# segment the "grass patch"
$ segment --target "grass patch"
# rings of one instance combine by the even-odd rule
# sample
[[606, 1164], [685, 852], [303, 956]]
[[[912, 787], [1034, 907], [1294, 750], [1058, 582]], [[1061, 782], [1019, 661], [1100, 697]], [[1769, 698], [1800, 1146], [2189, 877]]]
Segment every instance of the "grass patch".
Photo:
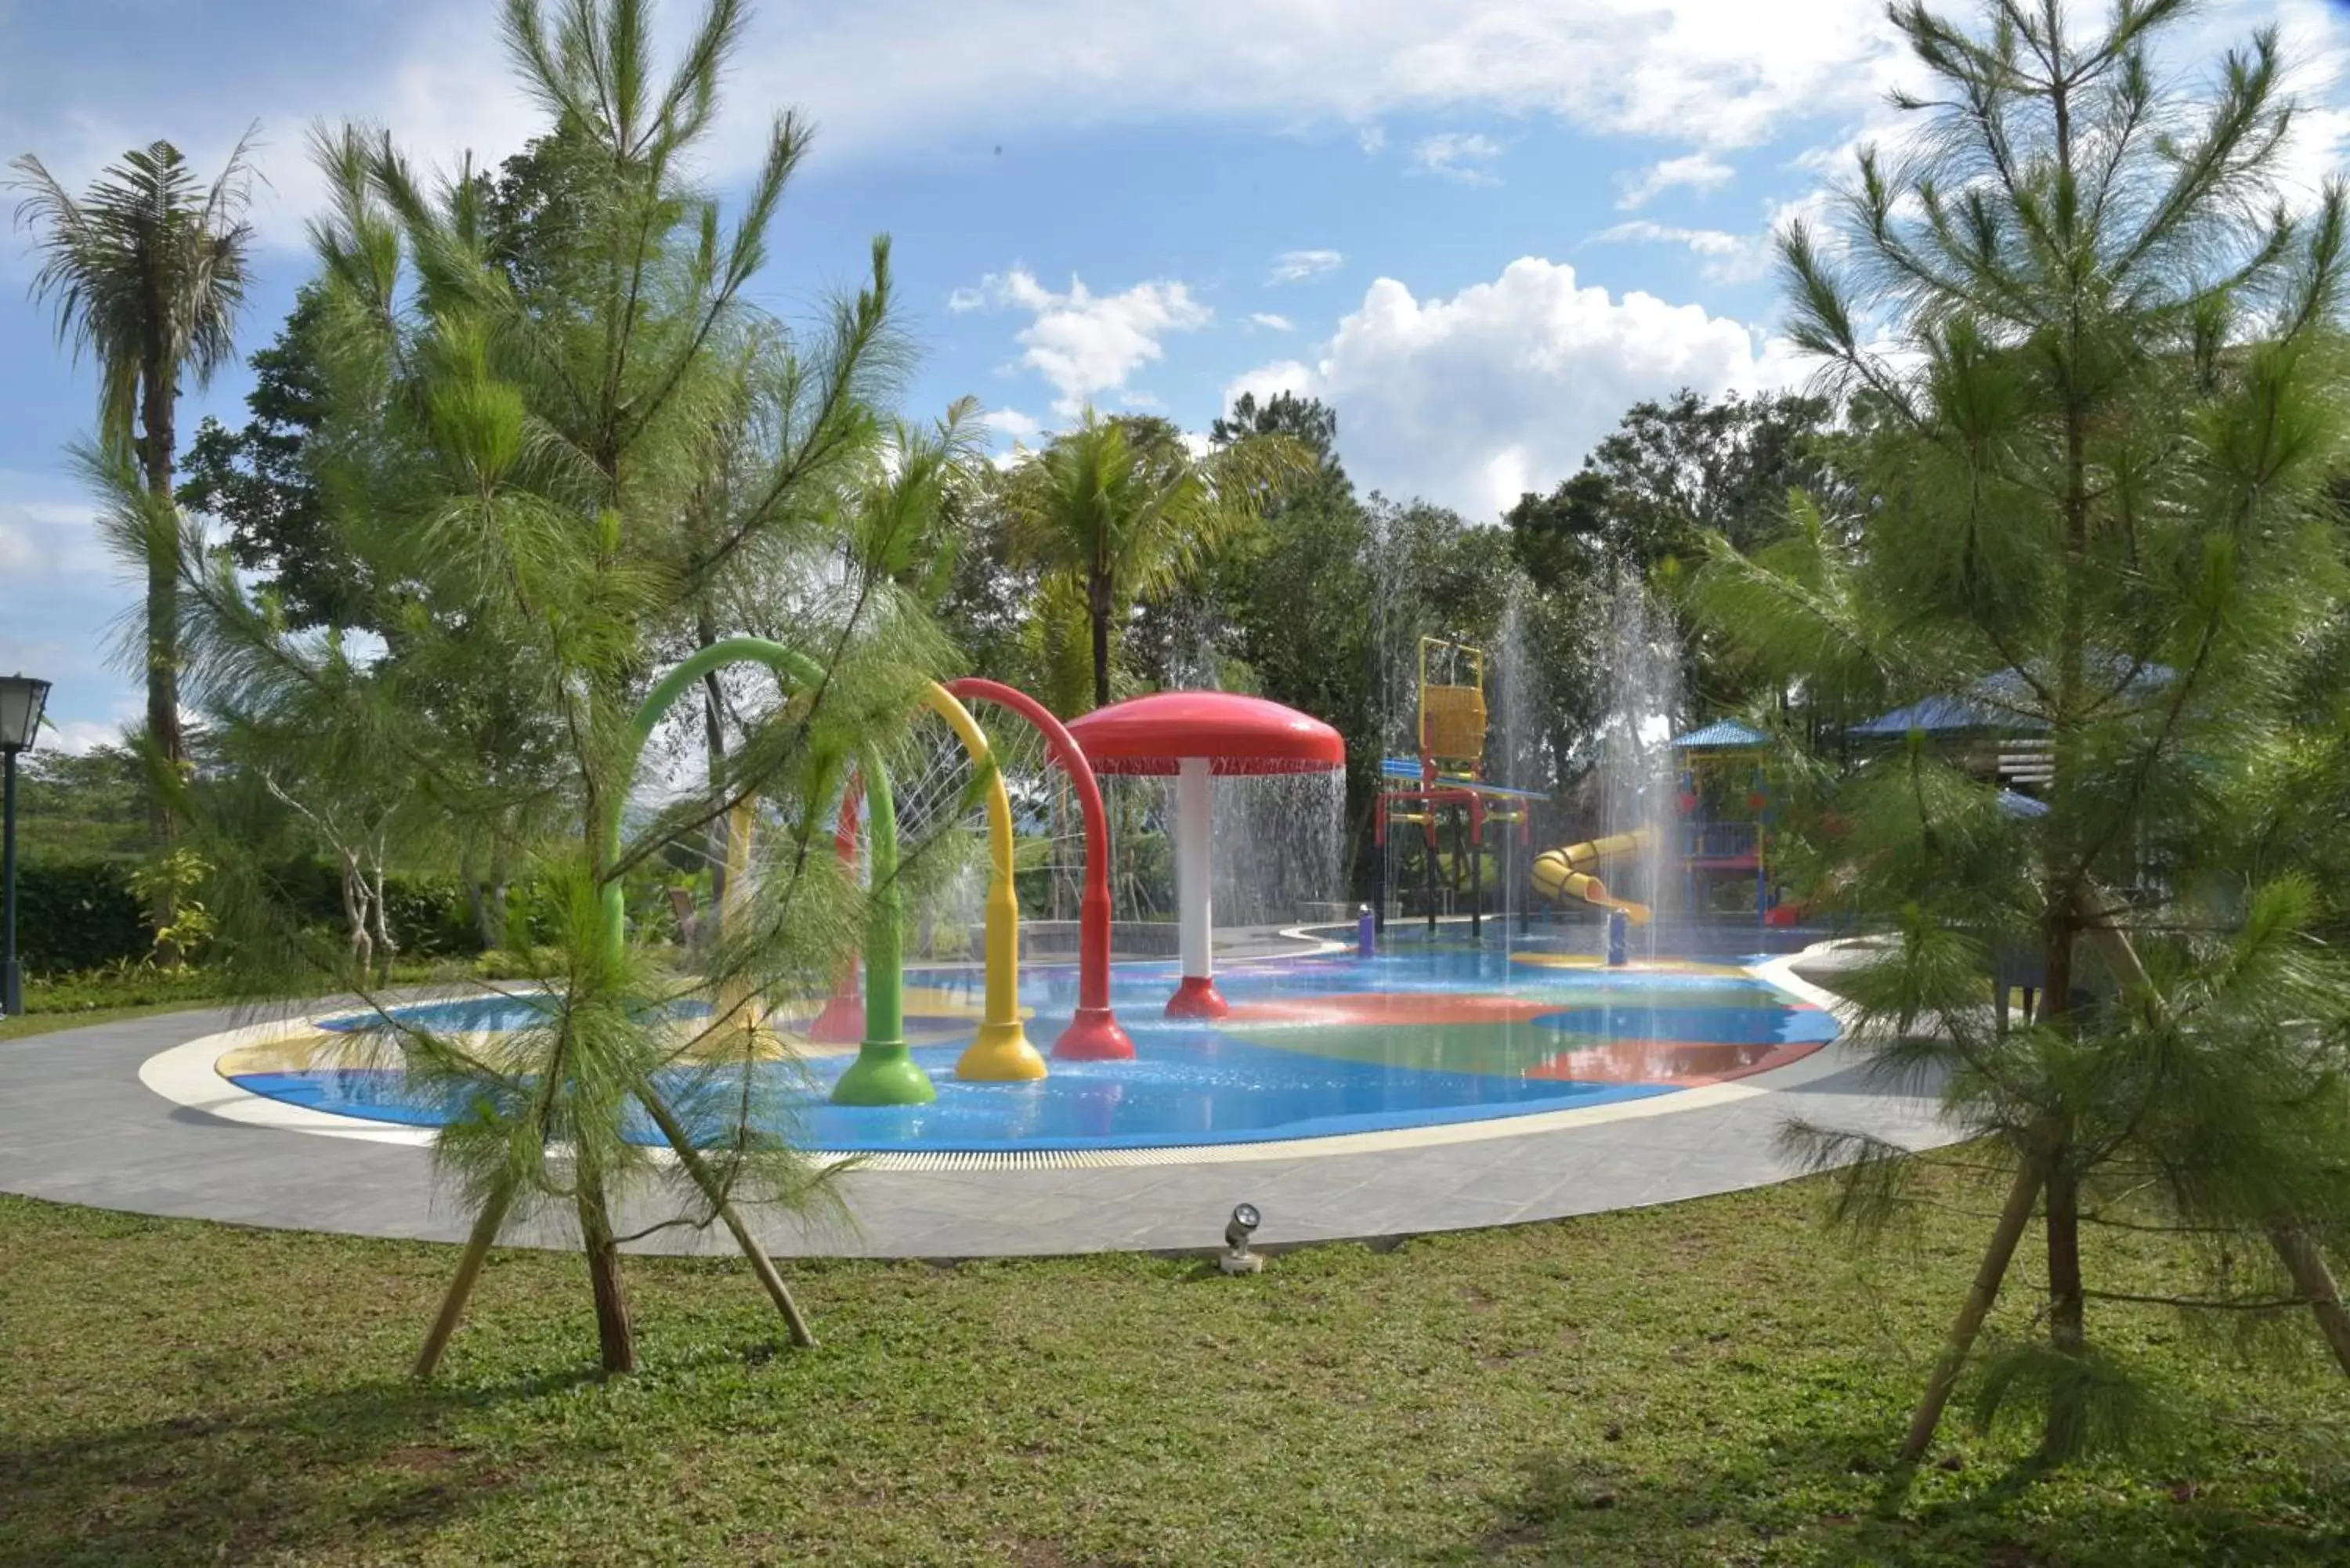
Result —
[[[1385, 1254], [1341, 1245], [1279, 1256], [1260, 1279], [1227, 1282], [1198, 1263], [1127, 1257], [959, 1266], [824, 1263], [793, 1269], [826, 1345], [793, 1354], [743, 1271], [721, 1261], [631, 1261], [646, 1371], [607, 1386], [590, 1376], [595, 1336], [576, 1259], [515, 1251], [495, 1256], [441, 1384], [420, 1390], [401, 1376], [455, 1254], [447, 1248], [157, 1220], [0, 1198], [8, 1355], [0, 1358], [0, 1563], [1410, 1563], [2130, 1564], [2340, 1562], [2350, 1548], [2343, 1383], [2324, 1363], [2249, 1371], [2157, 1309], [2095, 1306], [2092, 1329], [2105, 1343], [2153, 1354], [2198, 1417], [2170, 1452], [2032, 1479], [2020, 1467], [2031, 1433], [1950, 1427], [1931, 1465], [1909, 1479], [1886, 1468], [1937, 1329], [1960, 1291], [1980, 1226], [1939, 1217], [1910, 1256], [1863, 1272], [1817, 1230], [1817, 1189], [1801, 1185], [1660, 1209], [1409, 1243]], [[2165, 1279], [2170, 1261], [2126, 1237], [2092, 1260], [2106, 1284]]]
[[207, 997], [191, 1000], [166, 1001], [119, 1006], [97, 1007], [72, 1012], [31, 1012], [11, 1017], [0, 1017], [0, 1042], [120, 1021], [221, 1004], [218, 999]]

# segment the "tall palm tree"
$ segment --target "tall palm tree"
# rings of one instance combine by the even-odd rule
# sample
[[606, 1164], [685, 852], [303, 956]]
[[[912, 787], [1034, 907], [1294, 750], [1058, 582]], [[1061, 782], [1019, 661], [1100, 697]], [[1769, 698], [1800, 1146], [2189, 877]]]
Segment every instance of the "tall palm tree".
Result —
[[1110, 702], [1111, 629], [1118, 607], [1173, 587], [1200, 566], [1210, 553], [1256, 517], [1275, 485], [1313, 472], [1312, 457], [1285, 436], [1250, 437], [1206, 456], [1193, 456], [1173, 427], [1161, 421], [1102, 419], [1087, 408], [1079, 425], [1023, 461], [1008, 487], [1018, 547], [1045, 570], [1082, 591], [1091, 630], [1095, 706]]
[[[149, 740], [158, 758], [176, 771], [187, 756], [180, 719], [177, 579], [181, 537], [172, 494], [177, 401], [184, 374], [201, 389], [233, 352], [234, 322], [247, 293], [251, 226], [244, 219], [251, 182], [249, 131], [210, 187], [201, 186], [181, 151], [166, 140], [128, 152], [77, 198], [30, 153], [13, 161], [11, 186], [26, 192], [17, 208], [18, 225], [35, 230], [41, 263], [32, 286], [34, 296], [55, 305], [58, 337], [94, 359], [99, 369], [100, 443], [109, 459], [136, 464], [149, 500], [147, 525], [130, 539], [147, 577], [143, 639]], [[168, 846], [172, 827], [160, 791], [151, 810], [158, 847]], [[169, 926], [172, 911], [158, 909], [159, 929]]]

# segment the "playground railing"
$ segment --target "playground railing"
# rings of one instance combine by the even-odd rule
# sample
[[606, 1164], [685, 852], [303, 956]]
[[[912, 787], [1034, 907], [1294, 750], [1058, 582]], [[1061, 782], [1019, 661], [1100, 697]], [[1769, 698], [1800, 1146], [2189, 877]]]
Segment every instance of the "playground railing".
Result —
[[1753, 856], [1756, 845], [1756, 826], [1752, 823], [1731, 822], [1710, 822], [1684, 825], [1682, 832], [1682, 854], [1685, 858], [1709, 860], [1731, 859]]

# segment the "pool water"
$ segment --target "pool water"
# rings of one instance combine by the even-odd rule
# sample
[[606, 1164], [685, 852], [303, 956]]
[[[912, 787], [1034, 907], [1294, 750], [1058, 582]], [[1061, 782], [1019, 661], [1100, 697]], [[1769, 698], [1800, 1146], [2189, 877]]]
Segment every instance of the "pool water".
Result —
[[[806, 1147], [842, 1152], [1051, 1150], [1166, 1147], [1299, 1138], [1503, 1117], [1652, 1097], [1786, 1065], [1835, 1038], [1834, 1016], [1730, 963], [1655, 961], [1610, 971], [1580, 950], [1581, 938], [1534, 935], [1482, 943], [1403, 940], [1371, 961], [1347, 954], [1235, 963], [1217, 977], [1232, 1013], [1212, 1024], [1166, 1021], [1159, 1012], [1178, 976], [1171, 962], [1116, 966], [1112, 1001], [1138, 1051], [1131, 1063], [1054, 1063], [1048, 1078], [1029, 1084], [959, 1083], [952, 1070], [980, 1016], [980, 975], [966, 968], [909, 971], [907, 1034], [939, 1090], [935, 1104], [903, 1107], [837, 1107], [827, 1097], [851, 1054], [813, 1054], [743, 1068], [681, 1069], [667, 1088], [688, 1106], [749, 1099], [759, 1120]], [[335, 1065], [263, 1048], [224, 1057], [220, 1070], [247, 1091], [318, 1110], [414, 1127], [444, 1123], [459, 1106], [413, 1086], [397, 1067]], [[1030, 1036], [1047, 1054], [1076, 1001], [1074, 967], [1030, 966], [1022, 976]], [[429, 1029], [498, 1030], [527, 1025], [538, 1015], [528, 1002], [492, 998], [401, 1008], [404, 1021]], [[328, 1031], [364, 1031], [369, 1018], [324, 1020]], [[660, 1141], [649, 1124], [631, 1130], [639, 1142]]]

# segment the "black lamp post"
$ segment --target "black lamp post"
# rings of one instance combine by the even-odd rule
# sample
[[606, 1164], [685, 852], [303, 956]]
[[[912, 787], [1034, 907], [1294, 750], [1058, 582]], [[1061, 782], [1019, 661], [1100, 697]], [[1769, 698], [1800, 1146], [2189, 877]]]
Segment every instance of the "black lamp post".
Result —
[[23, 1012], [21, 978], [16, 942], [16, 836], [17, 757], [35, 743], [50, 682], [17, 674], [0, 678], [0, 772], [5, 772], [5, 785], [0, 787], [0, 1016], [16, 1016]]

